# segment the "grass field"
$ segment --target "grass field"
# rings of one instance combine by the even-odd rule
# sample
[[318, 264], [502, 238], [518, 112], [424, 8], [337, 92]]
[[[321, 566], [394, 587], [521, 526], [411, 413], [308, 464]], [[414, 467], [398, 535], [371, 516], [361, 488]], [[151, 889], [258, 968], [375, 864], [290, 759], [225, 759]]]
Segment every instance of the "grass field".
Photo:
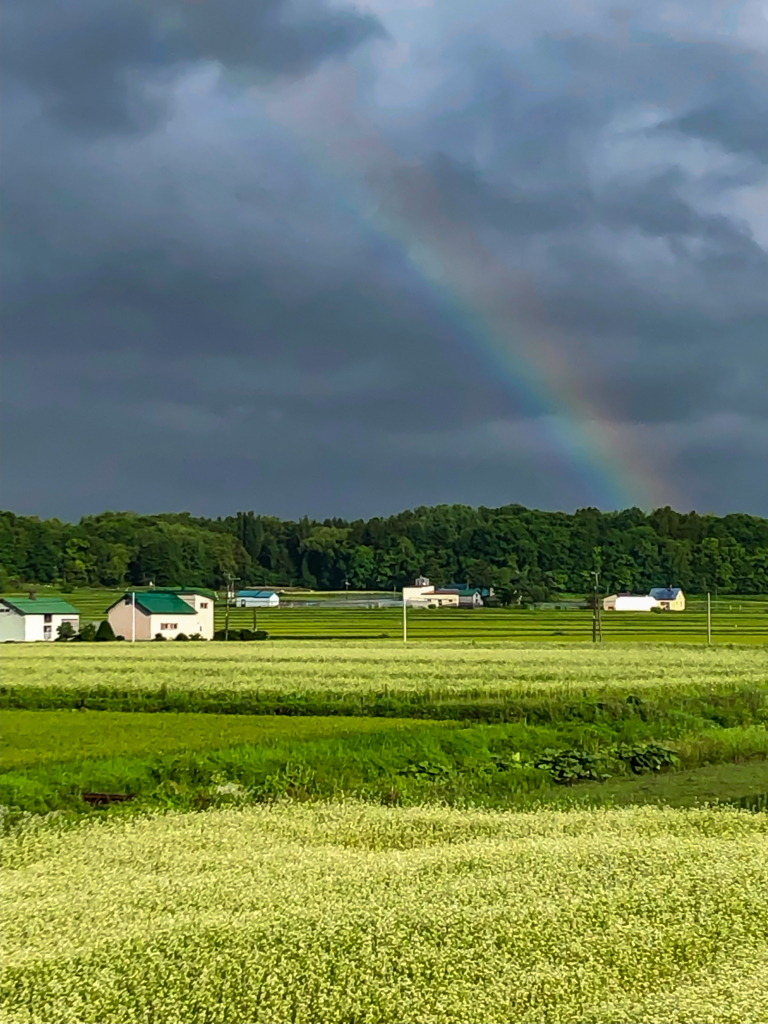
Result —
[[[408, 610], [408, 631], [411, 641], [475, 640], [480, 642], [505, 641], [591, 642], [592, 631], [591, 612], [583, 610], [468, 609], [441, 609], [437, 610]], [[302, 608], [257, 609], [257, 625], [275, 638], [307, 641], [330, 639], [388, 639], [395, 643], [402, 640], [402, 609], [325, 608], [321, 602], [334, 595], [314, 594], [303, 598], [321, 603]], [[603, 636], [605, 642], [646, 642], [707, 643], [705, 604], [703, 598], [693, 597], [685, 612], [664, 614], [626, 613], [603, 613]], [[713, 603], [712, 643], [768, 644], [768, 597], [720, 596]], [[106, 618], [106, 608], [124, 592], [84, 589], [62, 595], [80, 610], [82, 623]], [[253, 609], [234, 609], [230, 610], [230, 624], [233, 629], [252, 628], [254, 621]], [[223, 629], [225, 612], [222, 602], [216, 607], [216, 626]], [[41, 595], [50, 591], [40, 588]]]
[[[698, 779], [697, 799], [728, 800], [768, 792], [768, 732], [761, 722], [724, 728], [714, 719], [658, 709], [652, 722], [637, 716], [596, 723], [561, 721], [544, 724], [511, 723], [498, 725], [394, 719], [322, 717], [301, 718], [193, 714], [4, 710], [1, 804], [18, 812], [87, 811], [83, 792], [129, 793], [137, 803], [120, 809], [201, 808], [231, 801], [262, 802], [289, 796], [304, 800], [331, 799], [350, 794], [380, 803], [407, 804], [438, 801], [461, 806], [520, 807], [546, 802], [622, 803], [628, 800], [686, 803], [692, 791], [690, 774], [708, 766], [716, 774]], [[539, 762], [552, 750], [577, 750], [588, 753], [587, 772], [605, 779], [599, 785], [562, 788]], [[670, 754], [654, 767], [637, 761], [648, 750]], [[641, 782], [657, 775], [666, 784], [643, 790]], [[662, 767], [679, 769], [658, 775]]]
[[434, 809], [379, 809], [354, 804], [252, 808], [85, 824], [72, 830], [24, 830], [4, 843], [3, 922], [3, 1020], [15, 1023], [265, 1022], [385, 1024], [389, 1022], [572, 1022], [602, 1024], [660, 1021], [753, 1023], [768, 1020], [768, 816], [723, 810], [678, 811], [653, 808], [524, 814]]

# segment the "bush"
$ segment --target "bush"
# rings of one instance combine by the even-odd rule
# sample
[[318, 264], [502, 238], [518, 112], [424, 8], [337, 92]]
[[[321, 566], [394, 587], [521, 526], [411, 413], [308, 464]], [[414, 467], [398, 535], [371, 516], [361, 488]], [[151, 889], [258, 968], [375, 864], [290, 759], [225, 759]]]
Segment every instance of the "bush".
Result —
[[75, 629], [69, 621], [64, 621], [57, 627], [57, 641], [65, 642], [75, 637]]
[[103, 620], [96, 631], [94, 639], [97, 641], [115, 641], [115, 635], [112, 627], [108, 620]]
[[166, 637], [161, 633], [159, 632], [154, 635], [153, 641], [165, 641]]
[[[253, 637], [247, 636], [243, 636], [244, 632], [250, 634], [251, 630], [230, 629], [228, 637], [229, 641], [239, 641], [245, 639], [250, 639]], [[219, 641], [227, 639], [225, 629], [220, 629], [215, 632], [213, 639]]]
[[73, 641], [92, 642], [96, 639], [96, 626], [90, 623], [81, 628], [80, 632], [73, 638]]
[[115, 638], [116, 641], [125, 641], [125, 636], [121, 635], [116, 635]]
[[204, 641], [205, 637], [199, 633], [195, 633], [188, 637], [189, 641]]
[[[269, 638], [269, 633], [265, 630], [258, 630], [254, 631], [247, 628], [241, 629], [229, 629], [229, 641], [246, 641], [265, 640]], [[213, 639], [216, 641], [222, 641], [226, 639], [225, 630], [221, 628], [214, 633]]]
[[189, 637], [185, 633], [181, 632], [174, 637], [174, 641], [180, 641], [185, 642], [189, 640]]

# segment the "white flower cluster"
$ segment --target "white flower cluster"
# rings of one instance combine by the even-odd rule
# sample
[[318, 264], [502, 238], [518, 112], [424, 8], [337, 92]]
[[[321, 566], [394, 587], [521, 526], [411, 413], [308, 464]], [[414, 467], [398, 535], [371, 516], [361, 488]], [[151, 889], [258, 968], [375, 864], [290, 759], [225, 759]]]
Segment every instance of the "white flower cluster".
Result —
[[768, 815], [724, 810], [667, 810], [656, 808], [521, 813], [386, 808], [351, 804], [251, 807], [20, 830], [5, 841], [3, 892], [3, 1021], [111, 1024], [282, 1024], [384, 1024], [390, 1022], [488, 1024], [503, 1022], [741, 1024], [768, 1021]]

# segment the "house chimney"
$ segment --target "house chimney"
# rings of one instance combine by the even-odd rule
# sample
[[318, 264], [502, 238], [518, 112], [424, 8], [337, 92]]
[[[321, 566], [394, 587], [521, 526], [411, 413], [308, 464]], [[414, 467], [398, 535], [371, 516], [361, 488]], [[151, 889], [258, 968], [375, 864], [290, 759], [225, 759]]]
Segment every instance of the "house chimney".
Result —
[[36, 600], [36, 590], [32, 589], [29, 592], [29, 596], [30, 600]]

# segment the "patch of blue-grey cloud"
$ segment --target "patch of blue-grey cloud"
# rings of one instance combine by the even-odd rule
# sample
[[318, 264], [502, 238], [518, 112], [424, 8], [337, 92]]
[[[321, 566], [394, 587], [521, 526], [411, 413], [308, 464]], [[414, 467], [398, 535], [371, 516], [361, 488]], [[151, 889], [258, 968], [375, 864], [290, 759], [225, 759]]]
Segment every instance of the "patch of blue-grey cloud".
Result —
[[[329, 161], [317, 161], [268, 114], [275, 96], [308, 97], [342, 67], [353, 70], [355, 115], [403, 159], [384, 193], [416, 220], [436, 218], [476, 233], [505, 266], [529, 276], [541, 322], [565, 339], [581, 387], [595, 406], [647, 449], [660, 474], [681, 483], [690, 506], [768, 513], [768, 432], [766, 110], [768, 32], [760, 4], [650, 3], [633, 12], [608, 4], [321, 4], [274, 0], [150, 5], [46, 0], [43, 8], [10, 2], [4, 15], [4, 324], [5, 346], [6, 503], [22, 511], [73, 516], [107, 507], [187, 507], [214, 514], [242, 505], [287, 515], [374, 514], [438, 500], [572, 507], [599, 499], [543, 445], [536, 420], [474, 354], [445, 306], [408, 263], [399, 246], [357, 215]], [[50, 437], [63, 431], [82, 456], [59, 471], [50, 461]]]

